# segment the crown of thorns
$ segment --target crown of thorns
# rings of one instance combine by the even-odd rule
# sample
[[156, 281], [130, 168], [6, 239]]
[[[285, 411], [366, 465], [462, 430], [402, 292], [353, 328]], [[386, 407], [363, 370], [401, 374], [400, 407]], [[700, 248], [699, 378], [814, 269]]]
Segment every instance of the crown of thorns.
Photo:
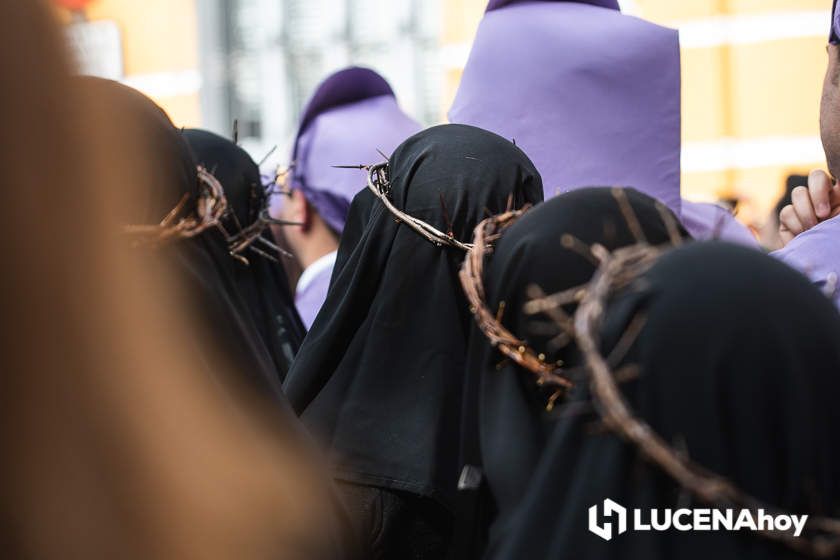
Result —
[[228, 208], [228, 204], [222, 186], [214, 176], [202, 167], [198, 167], [197, 171], [201, 189], [194, 210], [186, 209], [190, 198], [189, 194], [185, 193], [177, 205], [156, 225], [129, 225], [124, 228], [125, 232], [135, 237], [135, 245], [146, 245], [157, 246], [176, 240], [192, 238], [211, 228], [218, 226]]
[[[670, 249], [683, 242], [673, 216], [661, 205], [656, 206], [670, 234], [671, 242], [662, 246], [654, 246], [648, 243], [625, 194], [620, 188], [612, 192], [637, 243], [611, 252], [599, 244], [589, 246], [567, 236], [563, 238], [564, 247], [582, 252], [596, 264], [597, 268], [589, 283], [556, 294], [545, 295], [539, 287], [531, 286], [528, 291], [531, 298], [524, 310], [527, 314], [550, 313], [558, 329], [574, 341], [583, 355], [584, 365], [581, 372], [588, 381], [595, 409], [606, 428], [635, 445], [646, 458], [655, 464], [687, 492], [706, 503], [726, 508], [737, 508], [755, 511], [761, 509], [779, 514], [783, 512], [742, 491], [724, 477], [690, 460], [686, 453], [668, 444], [647, 422], [636, 416], [619, 388], [620, 379], [627, 377], [629, 370], [638, 370], [637, 366], [617, 367], [643, 329], [644, 313], [635, 316], [609, 356], [603, 356], [598, 343], [603, 316], [610, 297], [639, 280]], [[821, 517], [810, 517], [808, 524], [809, 535], [795, 537], [792, 531], [759, 531], [761, 536], [780, 543], [800, 553], [819, 558], [830, 558], [840, 553], [840, 520]], [[523, 360], [517, 362], [546, 383], [554, 383], [566, 387], [567, 378], [547, 378], [539, 361]], [[473, 291], [483, 300], [483, 288], [473, 275], [461, 273], [468, 292]], [[496, 321], [486, 310], [482, 314], [473, 303], [479, 324]], [[492, 342], [501, 325], [491, 325], [481, 328]], [[573, 303], [578, 304], [573, 316], [566, 315], [560, 307]], [[519, 216], [506, 219], [502, 216], [486, 221], [505, 224]], [[478, 253], [468, 255], [465, 264], [475, 260]]]
[[[399, 222], [403, 222], [424, 238], [439, 246], [447, 246], [459, 249], [466, 252], [473, 248], [473, 244], [462, 242], [456, 239], [452, 231], [445, 233], [424, 221], [409, 215], [395, 207], [391, 200], [392, 193], [387, 162], [375, 165], [358, 167], [368, 171], [367, 185], [376, 197], [380, 199], [388, 210]], [[441, 198], [441, 203], [445, 212], [445, 206]]]
[[253, 185], [252, 197], [258, 199], [259, 205], [255, 221], [245, 227], [240, 224], [235, 213], [231, 213], [238, 231], [235, 235], [228, 233], [224, 226], [220, 225], [228, 241], [231, 256], [246, 265], [251, 264], [243, 254], [248, 249], [267, 259], [277, 262], [276, 258], [257, 246], [258, 244], [290, 259], [292, 255], [267, 239], [263, 234], [270, 225], [301, 225], [300, 223], [272, 218], [269, 209], [271, 197], [280, 194], [288, 194], [287, 186], [290, 168], [278, 167], [273, 177], [265, 184]]
[[[177, 205], [157, 225], [126, 225], [123, 231], [135, 237], [134, 244], [156, 247], [175, 241], [192, 238], [212, 228], [219, 230], [224, 236], [227, 242], [230, 255], [244, 264], [250, 264], [248, 260], [242, 253], [248, 249], [266, 258], [277, 261], [275, 257], [256, 246], [258, 243], [280, 254], [288, 254], [267, 239], [262, 234], [268, 226], [273, 224], [286, 225], [291, 223], [271, 218], [268, 211], [268, 195], [263, 193], [256, 221], [243, 227], [231, 211], [221, 183], [205, 167], [199, 166], [196, 171], [200, 185], [200, 192], [194, 208], [188, 209], [190, 195], [185, 193]], [[223, 222], [227, 216], [233, 216], [238, 231], [232, 235], [225, 227]]]
[[493, 244], [500, 238], [503, 232], [520, 218], [528, 209], [522, 209], [508, 212], [485, 219], [475, 228], [473, 248], [468, 252], [459, 274], [460, 279], [478, 326], [490, 343], [506, 357], [535, 374], [539, 385], [551, 385], [559, 388], [552, 397], [549, 405], [549, 409], [563, 391], [571, 386], [571, 381], [565, 377], [562, 368], [562, 362], [547, 363], [545, 354], [536, 352], [526, 341], [514, 335], [501, 322], [505, 307], [504, 301], [500, 304], [498, 312], [493, 314], [487, 305], [483, 277], [483, 272], [485, 256], [491, 252]]

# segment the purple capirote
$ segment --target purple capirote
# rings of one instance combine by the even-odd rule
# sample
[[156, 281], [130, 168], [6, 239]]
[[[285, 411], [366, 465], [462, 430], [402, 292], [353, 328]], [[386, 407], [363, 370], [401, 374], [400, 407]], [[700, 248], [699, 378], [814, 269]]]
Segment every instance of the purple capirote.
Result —
[[759, 248], [758, 240], [748, 227], [737, 220], [730, 211], [716, 204], [682, 200], [682, 223], [694, 239], [702, 241], [711, 240], [721, 240], [753, 248]]
[[503, 2], [493, 0], [481, 23], [449, 116], [452, 122], [478, 126], [514, 140], [532, 159], [542, 175], [546, 198], [579, 187], [613, 185], [633, 187], [662, 201], [680, 215], [681, 85], [678, 32], [620, 13], [613, 2], [579, 2], [555, 1]]
[[840, 43], [840, 11], [838, 8], [838, 0], [834, 0], [832, 11], [832, 24], [830, 32], [829, 41], [832, 44], [836, 44]]
[[837, 289], [838, 277], [840, 277], [840, 217], [836, 217], [819, 224], [813, 228], [795, 237], [787, 246], [780, 250], [772, 253], [773, 256], [804, 273], [820, 288], [828, 291], [834, 302], [840, 308], [840, 293]]
[[[507, 6], [528, 1], [564, 1], [562, 0], [490, 0], [486, 10], [488, 12]], [[588, 4], [605, 8], [617, 10], [621, 10], [617, 0], [570, 0], [579, 3]]]
[[[292, 166], [291, 187], [302, 191], [308, 201], [331, 228], [340, 234], [343, 230], [353, 196], [366, 186], [366, 171], [334, 168], [338, 165], [356, 165], [376, 163], [384, 159], [380, 152], [389, 155], [399, 144], [423, 128], [400, 109], [392, 89], [379, 74], [367, 68], [351, 67], [332, 74], [318, 88], [304, 111], [291, 158]], [[278, 215], [283, 196], [273, 196], [271, 214]]]

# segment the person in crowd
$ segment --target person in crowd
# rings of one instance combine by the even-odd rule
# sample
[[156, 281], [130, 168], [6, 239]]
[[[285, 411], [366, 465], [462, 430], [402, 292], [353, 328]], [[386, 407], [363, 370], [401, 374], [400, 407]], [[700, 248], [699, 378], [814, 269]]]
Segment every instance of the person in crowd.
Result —
[[759, 224], [759, 238], [762, 246], [765, 250], [774, 251], [781, 249], [785, 243], [781, 237], [779, 229], [781, 224], [779, 221], [779, 216], [784, 207], [792, 204], [792, 194], [793, 190], [802, 185], [807, 185], [809, 177], [796, 174], [788, 176], [785, 182], [785, 189], [763, 224]]
[[420, 125], [402, 111], [390, 86], [379, 74], [367, 68], [351, 67], [329, 76], [317, 89], [305, 108], [294, 144], [288, 174], [290, 185], [278, 185], [282, 193], [272, 197], [272, 217], [301, 224], [283, 227], [282, 236], [303, 272], [296, 281], [295, 296], [297, 308], [307, 329], [311, 326], [325, 299], [337, 251], [339, 238], [344, 228], [352, 198], [365, 187], [365, 176], [362, 171], [337, 167], [364, 164], [380, 160], [382, 153], [390, 153], [404, 140], [421, 129]]
[[[418, 133], [399, 145], [384, 167], [370, 169], [370, 184], [376, 200], [369, 212], [350, 211], [350, 216], [366, 225], [348, 224], [348, 229], [363, 232], [350, 240], [342, 239], [338, 257], [345, 263], [335, 276], [323, 309], [310, 330], [284, 386], [292, 405], [317, 438], [330, 448], [335, 476], [341, 486], [367, 558], [443, 558], [449, 548], [455, 507], [464, 362], [471, 319], [468, 306], [457, 275], [475, 226], [488, 215], [541, 202], [543, 189], [540, 176], [527, 156], [510, 141], [476, 127], [444, 124]], [[358, 195], [354, 203], [370, 207], [370, 199]]]
[[[162, 162], [153, 171], [157, 174], [143, 198], [144, 204], [137, 204], [125, 212], [124, 218], [131, 242], [141, 248], [161, 248], [160, 257], [169, 259], [190, 284], [193, 300], [206, 316], [206, 324], [217, 332], [218, 342], [224, 345], [248, 367], [242, 367], [256, 387], [270, 395], [283, 407], [288, 406], [282, 391], [282, 377], [265, 342], [260, 334], [258, 324], [241, 288], [237, 287], [237, 268], [240, 264], [231, 252], [230, 232], [223, 227], [229, 208], [222, 186], [209, 171], [198, 168], [193, 155], [181, 131], [174, 127], [163, 110], [138, 91], [109, 80], [87, 77], [78, 79], [81, 95], [101, 100], [129, 115], [135, 115], [135, 120], [143, 127], [142, 138], [149, 143], [154, 142]], [[196, 217], [189, 213], [192, 204], [202, 214]], [[174, 224], [171, 229], [163, 225], [164, 219]]]
[[[461, 487], [469, 504], [457, 539], [462, 558], [480, 557], [486, 545], [492, 552], [508, 539], [507, 526], [516, 518], [520, 502], [530, 489], [530, 482], [547, 443], [560, 418], [556, 411], [562, 407], [567, 386], [539, 380], [523, 363], [528, 357], [546, 372], [555, 371], [570, 384], [578, 379], [571, 373], [582, 365], [574, 341], [557, 337], [559, 329], [551, 326], [552, 315], [530, 315], [525, 309], [535, 286], [547, 294], [561, 293], [589, 282], [597, 266], [588, 250], [594, 243], [611, 250], [635, 244], [640, 237], [656, 247], [689, 237], [679, 226], [677, 218], [660, 203], [634, 189], [586, 188], [558, 195], [524, 214], [511, 225], [486, 232], [488, 236], [502, 234], [489, 257], [476, 238], [478, 267], [462, 274], [463, 285], [478, 320], [472, 329], [466, 366], [467, 386], [465, 394], [462, 461], [475, 473], [483, 473], [483, 484], [476, 479], [471, 487]], [[574, 304], [563, 307], [565, 317], [574, 313]]]
[[[256, 405], [267, 409], [272, 418], [271, 436], [299, 455], [302, 469], [311, 469], [310, 479], [301, 481], [304, 486], [308, 484], [316, 503], [333, 500], [329, 479], [319, 465], [320, 457], [282, 392], [282, 375], [262, 335], [258, 318], [244, 293], [248, 288], [241, 275], [242, 258], [265, 258], [257, 253], [238, 254], [234, 247], [238, 239], [232, 225], [246, 214], [236, 215], [242, 206], [238, 197], [230, 204], [218, 179], [208, 169], [198, 166], [182, 131], [174, 127], [165, 112], [147, 97], [137, 91], [113, 81], [87, 77], [74, 79], [78, 94], [121, 116], [115, 124], [128, 121], [134, 128], [142, 146], [154, 154], [156, 164], [146, 171], [147, 181], [142, 184], [133, 204], [114, 210], [123, 225], [126, 249], [136, 252], [139, 258], [163, 267], [178, 281], [184, 306], [194, 311], [199, 321], [196, 344], [198, 357], [193, 367], [205, 372], [208, 382], [215, 381], [217, 363], [226, 363], [235, 376], [228, 381], [254, 397]], [[332, 557], [344, 544], [337, 519], [344, 513], [337, 509], [333, 517], [323, 519], [326, 531], [321, 535], [307, 534], [313, 541], [299, 544], [311, 549], [300, 553]], [[138, 156], [127, 158], [127, 174], [149, 163]], [[128, 145], [120, 144], [120, 137], [109, 138], [110, 147], [117, 152]], [[216, 167], [227, 180], [226, 163]], [[289, 338], [284, 344], [296, 344], [296, 340]]]
[[[558, 558], [573, 550], [575, 558], [720, 559], [765, 559], [836, 558], [840, 551], [840, 483], [834, 473], [840, 468], [840, 450], [830, 443], [840, 419], [834, 396], [840, 388], [840, 316], [804, 276], [763, 253], [727, 243], [690, 243], [662, 255], [647, 272], [624, 279], [626, 286], [616, 286], [600, 308], [583, 301], [589, 320], [575, 319], [577, 340], [588, 339], [584, 362], [589, 367], [557, 412], [559, 418], [534, 474], [529, 478], [517, 511], [508, 518], [487, 559]], [[604, 511], [605, 500], [611, 500], [627, 512], [627, 526]], [[732, 510], [732, 522], [708, 531], [717, 510]], [[799, 516], [799, 535], [792, 520], [769, 527], [766, 516]], [[652, 518], [654, 508], [663, 531], [643, 530]], [[508, 439], [508, 453], [515, 455], [520, 442]], [[683, 508], [701, 512], [675, 517], [669, 515]], [[735, 521], [745, 515], [753, 519], [738, 530]]]
[[301, 344], [305, 330], [296, 310], [283, 268], [278, 259], [275, 246], [268, 239], [272, 222], [268, 217], [268, 194], [263, 186], [257, 165], [244, 150], [231, 141], [208, 131], [189, 129], [182, 132], [200, 166], [211, 171], [222, 186], [230, 209], [222, 221], [223, 229], [234, 239], [232, 251], [236, 258], [228, 260], [238, 290], [258, 329], [260, 337], [272, 357], [278, 376], [284, 379]]
[[[3, 556], [10, 558], [209, 558], [336, 558], [329, 544], [331, 507], [322, 500], [323, 482], [295, 442], [281, 436], [294, 420], [241, 381], [249, 366], [214, 342], [201, 310], [192, 304], [196, 285], [172, 263], [134, 245], [136, 232], [124, 232], [125, 218], [158, 200], [165, 213], [146, 216], [158, 224], [186, 192], [196, 192], [196, 170], [170, 121], [151, 103], [117, 102], [125, 92], [114, 84], [115, 96], [74, 81], [62, 33], [48, 1], [0, 0], [0, 73], [6, 86], [0, 94], [3, 143], [2, 245], [7, 273], [2, 276], [3, 374], [0, 378], [0, 446], [3, 458], [0, 480]], [[196, 217], [199, 202], [190, 198], [180, 209]]]
[[835, 178], [840, 170], [840, 8], [835, 0], [832, 13], [832, 22], [828, 47], [828, 65], [824, 81], [820, 112], [820, 131], [830, 174], [822, 170], [815, 170], [809, 176], [807, 185], [796, 188], [792, 193], [792, 203], [784, 207], [779, 214], [779, 234], [786, 246], [773, 255], [804, 272], [840, 306], [840, 290], [837, 285], [840, 272], [840, 249], [837, 242], [840, 231], [840, 185]]
[[544, 179], [547, 197], [588, 185], [618, 185], [634, 187], [664, 202], [681, 218], [695, 239], [721, 238], [754, 246], [758, 245], [749, 230], [719, 206], [681, 200], [680, 175], [681, 130], [681, 74], [678, 32], [621, 13], [616, 0], [549, 0], [535, 3], [522, 0], [490, 0], [476, 37], [454, 102], [448, 114], [451, 122], [476, 125], [514, 140], [532, 157]]

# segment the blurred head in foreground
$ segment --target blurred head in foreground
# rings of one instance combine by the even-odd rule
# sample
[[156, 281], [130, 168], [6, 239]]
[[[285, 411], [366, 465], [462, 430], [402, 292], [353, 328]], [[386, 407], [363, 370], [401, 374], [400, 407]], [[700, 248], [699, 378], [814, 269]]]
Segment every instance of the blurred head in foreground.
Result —
[[58, 29], [45, 2], [8, 0], [0, 1], [0, 70], [5, 85], [1, 97], [5, 205], [1, 209], [6, 272], [1, 279], [4, 369], [0, 389], [0, 444], [4, 458], [0, 483], [4, 551], [13, 557], [63, 558], [308, 557], [317, 551], [323, 536], [311, 534], [326, 510], [308, 466], [297, 454], [279, 420], [248, 383], [237, 383], [239, 358], [221, 347], [212, 363], [196, 342], [207, 335], [191, 302], [184, 298], [184, 283], [163, 260], [133, 249], [122, 231], [128, 211], [137, 207], [151, 184], [169, 192], [162, 183], [172, 171], [171, 185], [189, 183], [192, 171], [186, 166], [166, 167], [139, 115], [122, 115], [96, 98], [83, 97], [72, 81]]

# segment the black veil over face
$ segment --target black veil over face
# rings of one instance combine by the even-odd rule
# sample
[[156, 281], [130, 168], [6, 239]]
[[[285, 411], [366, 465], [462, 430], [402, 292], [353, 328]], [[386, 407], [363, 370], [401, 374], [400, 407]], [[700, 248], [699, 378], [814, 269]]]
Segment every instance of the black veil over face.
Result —
[[[573, 236], [583, 247], [598, 243], [611, 250], [637, 243], [637, 239], [629, 226], [613, 188], [585, 188], [557, 196], [529, 211], [503, 234], [485, 267], [484, 278], [487, 306], [494, 315], [503, 306], [502, 325], [551, 363], [561, 362], [569, 369], [581, 364], [575, 346], [553, 338], [558, 334], [546, 315], [528, 316], [524, 310], [530, 286], [538, 286], [546, 295], [561, 292], [588, 282], [595, 271], [595, 264], [578, 250], [564, 247], [563, 236]], [[549, 399], [556, 388], [542, 389], [537, 386], [535, 375], [505, 358], [477, 327], [473, 325], [467, 364], [468, 388], [465, 395], [464, 463], [483, 468], [491, 500], [483, 514], [492, 519], [497, 515], [490, 541], [502, 538], [508, 519], [527, 490], [534, 469], [563, 408], [562, 398], [553, 412], [546, 411]], [[676, 218], [652, 198], [632, 189], [620, 189], [621, 195], [637, 220], [646, 239], [652, 246], [670, 242], [668, 227], [663, 219], [666, 213], [676, 225]]]
[[[380, 201], [375, 201], [369, 213], [357, 207], [371, 203], [368, 197], [355, 197], [347, 230], [360, 232], [357, 242], [341, 243], [338, 261], [344, 264], [334, 277], [328, 297], [305, 341], [285, 385], [290, 400], [307, 425], [334, 450], [337, 476], [348, 481], [409, 491], [433, 498], [451, 507], [456, 484], [460, 412], [467, 335], [471, 318], [457, 275], [465, 253], [455, 248], [435, 245], [405, 225], [397, 222]], [[509, 141], [481, 129], [460, 125], [443, 125], [418, 133], [397, 148], [390, 160], [391, 199], [397, 208], [467, 243], [476, 225], [488, 215], [504, 211], [510, 201], [515, 208], [542, 201], [541, 177], [525, 154]], [[363, 228], [355, 220], [367, 221]]]
[[[647, 317], [644, 328], [623, 363], [639, 365], [639, 376], [618, 386], [634, 412], [680, 454], [729, 481], [746, 494], [789, 514], [840, 517], [840, 449], [836, 444], [840, 410], [835, 401], [840, 387], [840, 318], [831, 303], [800, 274], [756, 251], [718, 243], [691, 244], [667, 254], [631, 289], [614, 299], [606, 311], [602, 346], [608, 353], [640, 311]], [[572, 551], [575, 558], [717, 559], [800, 558], [790, 549], [753, 532], [628, 532], [606, 541], [588, 531], [588, 509], [608, 498], [627, 508], [714, 508], [680, 487], [655, 464], [642, 457], [637, 447], [603, 428], [593, 412], [562, 417], [515, 516], [509, 521], [506, 537], [491, 551], [490, 558], [558, 558]], [[580, 405], [591, 401], [587, 386], [572, 397]]]
[[[264, 343], [271, 354], [279, 376], [284, 379], [301, 344], [305, 330], [295, 308], [294, 303], [282, 265], [262, 255], [245, 250], [248, 264], [230, 259], [231, 275], [255, 322]], [[262, 185], [258, 167], [246, 152], [231, 141], [208, 131], [198, 130], [184, 130], [183, 135], [193, 152], [198, 163], [210, 171], [222, 184], [232, 215], [223, 222], [225, 228], [232, 236], [257, 221], [265, 205], [266, 193]], [[271, 232], [267, 230], [260, 234], [269, 240]]]
[[[175, 241], [154, 249], [155, 256], [166, 259], [167, 268], [175, 271], [184, 297], [189, 298], [205, 329], [207, 367], [213, 371], [213, 361], [222, 358], [234, 360], [233, 368], [257, 390], [269, 395], [284, 407], [288, 405], [282, 393], [282, 382], [272, 358], [260, 336], [254, 319], [239, 292], [233, 275], [234, 265], [225, 237], [220, 231], [212, 228], [192, 238]], [[141, 140], [148, 143], [149, 150], [157, 156], [154, 166], [138, 157], [129, 162], [136, 169], [125, 169], [126, 173], [137, 172], [140, 168], [151, 179], [144, 193], [133, 193], [132, 199], [139, 202], [121, 210], [120, 220], [129, 225], [159, 224], [186, 196], [185, 208], [195, 208], [202, 189], [197, 176], [196, 162], [180, 131], [174, 127], [166, 114], [148, 98], [137, 91], [112, 81], [85, 77], [75, 81], [80, 93], [110, 107], [109, 114], [121, 115], [133, 130], [141, 132]]]

